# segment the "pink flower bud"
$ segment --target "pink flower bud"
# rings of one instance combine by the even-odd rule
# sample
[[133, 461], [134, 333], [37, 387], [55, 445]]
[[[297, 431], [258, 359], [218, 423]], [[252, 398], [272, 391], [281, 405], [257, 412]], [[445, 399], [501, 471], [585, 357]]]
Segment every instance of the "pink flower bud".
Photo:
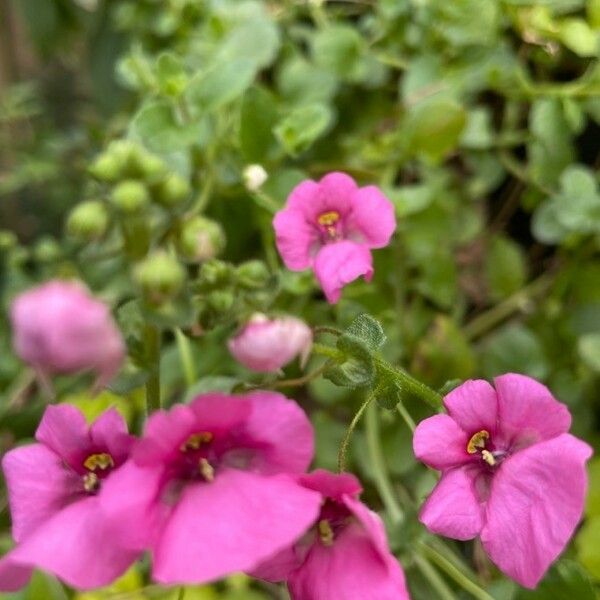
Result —
[[254, 315], [237, 335], [229, 340], [228, 347], [235, 359], [249, 369], [260, 372], [275, 372], [299, 355], [303, 364], [308, 357], [312, 344], [312, 331], [304, 322], [293, 317], [270, 319], [263, 315]]
[[96, 387], [104, 386], [119, 370], [125, 355], [125, 346], [121, 335], [110, 313], [108, 306], [91, 296], [88, 291], [81, 283], [54, 280], [20, 294], [13, 302], [11, 309], [11, 318], [13, 329], [13, 345], [18, 356], [33, 367], [43, 376], [54, 373], [71, 373], [87, 370], [94, 370], [98, 376]]

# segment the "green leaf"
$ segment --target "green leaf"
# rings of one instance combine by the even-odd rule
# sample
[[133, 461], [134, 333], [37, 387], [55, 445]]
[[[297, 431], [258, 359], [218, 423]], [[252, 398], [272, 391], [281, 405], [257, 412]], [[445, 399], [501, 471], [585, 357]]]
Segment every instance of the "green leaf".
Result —
[[467, 122], [464, 130], [461, 135], [460, 142], [461, 146], [471, 149], [481, 150], [490, 148], [494, 141], [494, 136], [492, 124], [492, 116], [490, 111], [485, 108], [476, 108], [469, 112]]
[[350, 335], [346, 335], [339, 338], [337, 342], [338, 349], [344, 354], [345, 360], [342, 362], [326, 370], [324, 376], [335, 384], [344, 387], [355, 387], [368, 385], [373, 379], [375, 372], [374, 362], [370, 350], [362, 340]]
[[587, 520], [580, 531], [577, 539], [578, 557], [580, 561], [589, 571], [595, 578], [600, 579], [600, 545], [597, 543], [600, 538], [600, 515]]
[[519, 290], [526, 282], [526, 269], [525, 258], [520, 246], [509, 238], [502, 236], [496, 236], [491, 240], [485, 264], [485, 277], [489, 290], [491, 298], [496, 301], [503, 299]]
[[566, 18], [559, 22], [559, 37], [563, 44], [579, 56], [586, 57], [595, 57], [598, 55], [600, 38], [597, 31], [591, 28], [585, 20], [578, 18]]
[[232, 390], [239, 381], [237, 378], [229, 376], [209, 375], [199, 379], [192, 387], [188, 389], [183, 400], [183, 403], [189, 403], [197, 396], [205, 393], [216, 392], [231, 393]]
[[202, 71], [193, 77], [188, 86], [186, 93], [188, 101], [201, 114], [213, 111], [240, 97], [253, 82], [256, 72], [256, 62], [248, 58], [240, 57], [222, 64], [216, 64], [206, 71]]
[[590, 333], [579, 338], [577, 347], [580, 356], [582, 360], [589, 368], [598, 373], [600, 373], [600, 333]]
[[316, 66], [301, 58], [296, 57], [284, 63], [279, 72], [277, 80], [279, 91], [286, 101], [296, 105], [318, 103], [326, 103], [331, 100], [337, 90], [338, 80], [334, 74]]
[[378, 350], [385, 342], [386, 336], [380, 322], [369, 315], [363, 313], [356, 318], [345, 331], [342, 337], [349, 335], [359, 339], [372, 351]]
[[263, 163], [267, 158], [270, 149], [276, 141], [272, 130], [278, 118], [278, 111], [275, 99], [269, 91], [262, 87], [253, 87], [246, 92], [242, 101], [240, 123], [240, 146], [243, 157], [249, 163]]
[[332, 114], [330, 108], [323, 104], [316, 103], [303, 106], [293, 110], [284, 117], [275, 128], [275, 134], [282, 147], [292, 156], [296, 155], [308, 149], [316, 139], [323, 135], [328, 128], [332, 120]]
[[408, 185], [397, 188], [387, 188], [384, 190], [388, 198], [393, 202], [397, 216], [402, 217], [419, 212], [429, 206], [434, 199], [435, 191], [430, 185], [424, 184], [415, 184], [413, 185]]
[[390, 379], [389, 381], [384, 381], [378, 384], [375, 390], [372, 392], [374, 399], [380, 407], [389, 410], [393, 410], [402, 399], [402, 392], [399, 383]]
[[343, 78], [352, 78], [358, 75], [361, 63], [361, 59], [366, 45], [364, 40], [355, 27], [340, 24], [327, 27], [320, 30], [314, 35], [312, 42], [312, 55], [315, 63], [323, 68], [331, 71]]
[[183, 92], [188, 82], [188, 78], [184, 68], [180, 57], [172, 52], [163, 52], [158, 56], [155, 69], [157, 82], [161, 90], [165, 95], [177, 97]]
[[596, 600], [596, 594], [589, 578], [585, 571], [575, 561], [563, 559], [554, 565], [542, 581], [535, 590], [520, 590], [515, 600]]

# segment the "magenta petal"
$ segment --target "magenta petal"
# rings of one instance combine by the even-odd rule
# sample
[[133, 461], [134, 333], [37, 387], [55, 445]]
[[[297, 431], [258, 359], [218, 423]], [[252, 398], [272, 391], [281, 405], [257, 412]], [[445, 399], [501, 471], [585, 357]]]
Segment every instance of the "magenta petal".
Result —
[[47, 407], [35, 434], [36, 440], [47, 446], [71, 465], [74, 469], [81, 469], [82, 463], [91, 447], [87, 424], [82, 413], [76, 407], [66, 404], [52, 405]]
[[357, 522], [346, 527], [335, 540], [332, 546], [325, 546], [317, 541], [313, 545], [303, 565], [290, 576], [288, 584], [292, 597], [296, 600], [409, 600], [402, 571], [398, 562], [390, 555], [388, 560], [382, 560], [368, 533]]
[[13, 560], [11, 552], [0, 559], [0, 592], [13, 592], [18, 590], [27, 585], [31, 577], [33, 570], [31, 567], [21, 565]]
[[116, 464], [119, 465], [126, 460], [130, 452], [134, 442], [134, 437], [129, 435], [126, 422], [120, 413], [114, 408], [110, 408], [99, 416], [90, 427], [90, 436], [93, 444], [97, 449], [107, 451], [113, 458]]
[[267, 558], [289, 546], [305, 532], [316, 520], [321, 500], [320, 495], [301, 487], [287, 476], [263, 476], [235, 470], [227, 470], [218, 473], [213, 482], [191, 485], [184, 490], [154, 550], [154, 580], [164, 584], [208, 582], [237, 571], [250, 571]]
[[551, 564], [564, 549], [582, 515], [587, 486], [585, 462], [591, 455], [591, 447], [569, 434], [564, 435], [531, 446], [515, 454], [503, 463], [494, 478], [486, 512], [487, 521], [480, 535], [485, 549], [494, 563], [506, 574], [528, 589], [535, 587]]
[[252, 465], [262, 473], [271, 474], [284, 472], [293, 473], [302, 473], [307, 469], [314, 456], [314, 435], [312, 425], [306, 414], [298, 404], [279, 393], [267, 391], [258, 391], [244, 395], [245, 400], [251, 403], [252, 410], [244, 428], [250, 442], [259, 445], [259, 463]]
[[11, 513], [13, 538], [18, 542], [30, 534], [43, 523], [59, 511], [69, 502], [74, 491], [82, 488], [79, 478], [70, 469], [66, 468], [61, 458], [41, 444], [32, 444], [11, 450], [4, 456], [2, 464], [7, 484]]
[[138, 552], [127, 551], [114, 544], [114, 531], [107, 527], [99, 512], [98, 497], [89, 497], [75, 502], [62, 510], [42, 525], [18, 544], [11, 553], [11, 558], [22, 565], [34, 566], [54, 574], [73, 587], [80, 589], [89, 589], [109, 584], [126, 571], [138, 556]]
[[293, 544], [272, 556], [265, 561], [261, 563], [249, 573], [252, 577], [275, 583], [287, 580], [292, 572], [301, 565], [304, 559], [304, 553], [299, 552], [297, 544]]
[[358, 189], [352, 196], [352, 212], [347, 226], [350, 230], [350, 235], [356, 232], [362, 240], [371, 248], [381, 248], [387, 246], [396, 227], [396, 223], [394, 206], [376, 186], [368, 186]]
[[413, 440], [413, 450], [416, 458], [433, 468], [441, 470], [461, 465], [474, 459], [466, 452], [469, 437], [449, 415], [439, 414], [424, 420], [419, 423], [414, 433]]
[[349, 241], [341, 241], [327, 245], [320, 250], [316, 257], [314, 267], [316, 276], [329, 303], [334, 304], [339, 300], [342, 288], [362, 275], [368, 281], [372, 278], [373, 272], [371, 253], [368, 247]]
[[444, 397], [444, 404], [449, 414], [470, 436], [478, 431], [485, 430], [492, 435], [497, 429], [498, 406], [496, 392], [492, 386], [485, 380], [467, 380]]
[[295, 211], [302, 215], [307, 222], [312, 222], [315, 216], [324, 210], [322, 204], [323, 196], [320, 190], [320, 184], [312, 180], [305, 180], [300, 183], [293, 189], [288, 197], [286, 205], [289, 210]]
[[428, 529], [434, 533], [458, 540], [471, 540], [479, 534], [483, 526], [483, 509], [476, 492], [474, 479], [478, 471], [464, 468], [455, 468], [445, 472], [422, 507], [420, 512], [419, 519]]
[[275, 216], [273, 222], [278, 250], [287, 268], [294, 271], [300, 271], [311, 267], [313, 263], [313, 257], [320, 245], [318, 228], [310, 222], [299, 209], [288, 208], [278, 212]]
[[317, 469], [310, 473], [301, 475], [299, 479], [302, 485], [308, 488], [319, 492], [325, 497], [342, 503], [344, 496], [357, 496], [362, 490], [361, 484], [355, 476], [349, 473], [332, 473], [323, 469]]
[[555, 399], [546, 387], [530, 377], [518, 374], [509, 373], [496, 378], [494, 383], [497, 391], [499, 420], [504, 437], [510, 440], [516, 436], [523, 437], [529, 436], [535, 438], [529, 441], [545, 440], [567, 432], [571, 424], [571, 416], [566, 406]]

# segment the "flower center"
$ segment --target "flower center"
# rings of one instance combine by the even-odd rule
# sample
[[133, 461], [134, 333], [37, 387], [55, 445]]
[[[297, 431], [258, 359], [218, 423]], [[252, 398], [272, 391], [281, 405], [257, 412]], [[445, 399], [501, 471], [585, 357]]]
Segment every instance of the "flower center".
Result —
[[210, 445], [214, 439], [214, 435], [210, 432], [204, 431], [192, 434], [180, 445], [179, 449], [182, 454], [184, 463], [183, 468], [187, 479], [195, 479], [199, 476], [207, 482], [213, 482], [215, 474], [215, 469], [207, 457], [210, 453]]
[[480, 453], [482, 460], [490, 466], [496, 466], [496, 458], [494, 454], [485, 447], [489, 441], [490, 437], [489, 431], [482, 430], [472, 435], [467, 445], [467, 453], [472, 454]]
[[336, 211], [328, 211], [321, 214], [317, 219], [318, 224], [324, 229], [328, 238], [332, 240], [336, 240], [340, 238], [340, 234], [338, 230], [338, 226], [340, 219], [340, 214]]
[[330, 523], [327, 519], [320, 519], [317, 526], [320, 540], [326, 546], [332, 546], [334, 539], [334, 533]]
[[190, 435], [180, 446], [180, 450], [183, 454], [191, 451], [198, 450], [204, 445], [209, 443], [213, 441], [214, 437], [212, 433], [208, 432], [201, 432]]
[[114, 461], [111, 455], [107, 453], [95, 453], [90, 455], [84, 460], [83, 465], [87, 472], [82, 476], [84, 490], [90, 494], [94, 494], [100, 489], [101, 481], [115, 465]]

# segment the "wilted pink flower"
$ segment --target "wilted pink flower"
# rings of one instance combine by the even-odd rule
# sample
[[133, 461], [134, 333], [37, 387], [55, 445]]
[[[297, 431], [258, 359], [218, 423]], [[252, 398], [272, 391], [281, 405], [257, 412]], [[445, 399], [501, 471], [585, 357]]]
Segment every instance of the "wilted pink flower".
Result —
[[379, 517], [357, 499], [361, 489], [359, 482], [351, 474], [336, 475], [323, 470], [317, 470], [310, 474], [300, 476], [299, 481], [307, 488], [319, 492], [322, 498], [321, 510], [317, 518], [312, 520], [310, 530], [292, 546], [273, 556], [254, 570], [254, 575], [270, 581], [287, 581], [293, 600], [405, 600], [409, 598], [401, 566], [389, 550], [384, 527]]
[[26, 362], [30, 364], [43, 376], [54, 373], [70, 373], [86, 370], [94, 370], [98, 375], [97, 387], [104, 385], [116, 374], [124, 358], [125, 350], [122, 337], [112, 318], [108, 307], [96, 299], [80, 283], [54, 280], [23, 293], [14, 300], [11, 309], [11, 318], [14, 332], [13, 342], [16, 353]]
[[335, 304], [339, 299], [342, 287], [363, 275], [368, 282], [374, 274], [370, 249], [386, 247], [396, 227], [393, 205], [376, 186], [358, 187], [352, 178], [343, 173], [335, 172], [327, 175], [318, 182], [308, 180], [301, 183], [293, 189], [288, 199], [286, 208], [278, 212], [274, 219], [277, 246], [287, 268], [297, 272], [312, 267], [328, 301]]
[[249, 369], [260, 372], [274, 372], [293, 360], [296, 356], [300, 356], [301, 364], [307, 360], [312, 344], [312, 330], [302, 321], [293, 317], [286, 317], [270, 319], [263, 315], [257, 314], [251, 318], [239, 333], [228, 341], [228, 348], [234, 358]]
[[188, 405], [177, 405], [169, 411], [156, 411], [148, 420], [143, 438], [134, 450], [132, 459], [110, 483], [115, 495], [107, 498], [104, 509], [122, 523], [121, 538], [130, 548], [150, 548], [153, 556], [153, 578], [160, 583], [200, 583], [216, 579], [236, 571], [252, 569], [260, 561], [289, 544], [300, 535], [314, 519], [319, 507], [319, 495], [302, 487], [287, 473], [296, 474], [305, 470], [313, 456], [313, 432], [309, 420], [297, 404], [276, 393], [260, 391], [243, 396], [229, 396], [217, 393], [201, 395]]
[[421, 422], [415, 432], [413, 443], [415, 456], [430, 466], [442, 471], [442, 477], [422, 508], [420, 520], [434, 533], [461, 540], [468, 540], [480, 536], [483, 546], [492, 560], [502, 571], [525, 587], [535, 587], [550, 565], [565, 547], [582, 515], [587, 485], [585, 462], [591, 455], [591, 447], [568, 433], [572, 419], [567, 407], [555, 400], [547, 388], [529, 377], [516, 374], [505, 374], [495, 379], [495, 389], [484, 380], [469, 380], [444, 397], [444, 404], [448, 414], [436, 415]]
[[13, 449], [4, 456], [2, 463], [7, 485], [12, 521], [12, 533], [17, 545], [0, 562], [0, 590], [13, 591], [27, 584], [33, 568], [39, 568], [54, 574], [72, 586], [85, 589], [106, 585], [122, 574], [138, 556], [138, 552], [123, 549], [114, 543], [116, 525], [104, 519], [99, 508], [100, 500], [105, 493], [105, 486], [128, 457], [133, 441], [121, 416], [113, 409], [106, 411], [89, 427], [80, 411], [69, 405], [48, 406], [36, 433], [37, 443]]

